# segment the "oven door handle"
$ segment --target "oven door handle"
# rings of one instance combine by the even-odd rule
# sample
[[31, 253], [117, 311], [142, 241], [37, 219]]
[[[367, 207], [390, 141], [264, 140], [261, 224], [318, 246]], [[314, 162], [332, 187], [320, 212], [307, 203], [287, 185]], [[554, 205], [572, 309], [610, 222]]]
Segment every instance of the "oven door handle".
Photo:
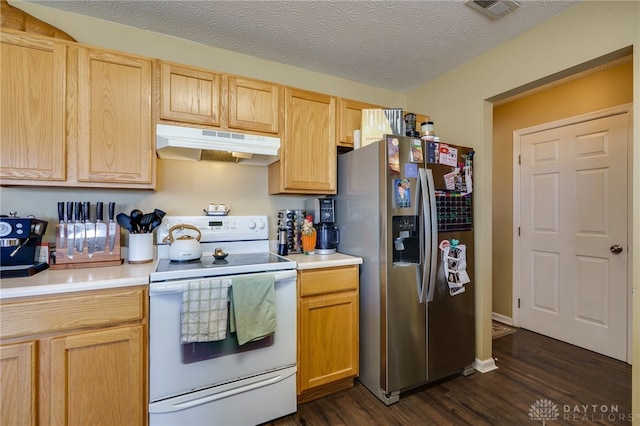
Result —
[[[158, 282], [152, 282], [149, 286], [149, 296], [172, 293], [182, 293], [189, 282], [200, 280], [223, 279], [233, 279], [233, 275], [225, 275], [227, 276], [201, 278], [186, 280], [181, 280]], [[263, 275], [267, 273], [273, 274], [276, 286], [279, 281], [296, 279], [297, 274], [296, 270], [283, 270], [285, 271], [263, 272], [256, 274], [244, 274], [241, 276]]]
[[172, 399], [164, 400], [149, 404], [149, 414], [158, 414], [167, 413], [184, 410], [233, 396], [239, 394], [251, 391], [278, 383], [288, 378], [297, 371], [294, 367], [285, 370], [280, 374], [242, 386], [202, 396], [190, 396], [189, 394], [176, 398], [172, 402]]

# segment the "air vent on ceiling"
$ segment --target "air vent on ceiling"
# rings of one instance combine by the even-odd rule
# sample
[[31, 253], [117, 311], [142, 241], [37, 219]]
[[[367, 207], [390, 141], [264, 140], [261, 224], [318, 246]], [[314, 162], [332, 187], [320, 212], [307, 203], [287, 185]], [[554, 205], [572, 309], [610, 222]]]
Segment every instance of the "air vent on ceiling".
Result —
[[521, 5], [515, 0], [467, 0], [465, 4], [494, 19], [505, 15]]

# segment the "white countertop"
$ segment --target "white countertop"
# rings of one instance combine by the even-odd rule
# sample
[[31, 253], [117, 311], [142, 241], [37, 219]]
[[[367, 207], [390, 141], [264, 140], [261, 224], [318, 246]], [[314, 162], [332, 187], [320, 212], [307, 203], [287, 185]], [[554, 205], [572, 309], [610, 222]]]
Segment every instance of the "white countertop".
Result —
[[295, 254], [291, 254], [286, 257], [296, 262], [298, 270], [323, 268], [332, 267], [362, 264], [362, 258], [339, 253], [335, 254], [327, 255], [312, 254], [314, 255]]
[[28, 277], [0, 279], [0, 299], [43, 295], [78, 291], [93, 290], [140, 285], [145, 285], [149, 283], [149, 276], [155, 266], [156, 261], [142, 264], [130, 264], [125, 261], [121, 266], [114, 266], [57, 270], [47, 269]]
[[[48, 269], [29, 277], [0, 279], [0, 299], [45, 295], [78, 291], [95, 290], [149, 284], [149, 274], [155, 269], [157, 259], [152, 262], [141, 264], [130, 264], [126, 261], [120, 266], [116, 266], [55, 270]], [[301, 270], [362, 264], [362, 258], [337, 253], [330, 255], [318, 255], [291, 254], [286, 257], [298, 263], [296, 268]]]

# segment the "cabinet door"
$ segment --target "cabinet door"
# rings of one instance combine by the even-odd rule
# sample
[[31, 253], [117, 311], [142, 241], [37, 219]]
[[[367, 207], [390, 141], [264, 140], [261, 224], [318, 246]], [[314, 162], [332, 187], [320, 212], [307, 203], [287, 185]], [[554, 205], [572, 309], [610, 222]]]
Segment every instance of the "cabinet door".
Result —
[[143, 325], [127, 326], [46, 339], [42, 340], [42, 389], [49, 390], [41, 394], [41, 424], [56, 425], [146, 425], [146, 369], [144, 360], [143, 333]]
[[221, 126], [220, 99], [221, 78], [220, 74], [210, 71], [164, 62], [159, 62], [160, 80], [160, 119], [167, 120], [213, 126]]
[[302, 299], [300, 305], [299, 329], [301, 344], [299, 355], [298, 378], [298, 394], [315, 387], [329, 384], [338, 380], [350, 377], [355, 377], [358, 373], [358, 292], [345, 292], [311, 297]]
[[337, 145], [343, 147], [353, 148], [353, 131], [361, 128], [362, 112], [363, 109], [372, 108], [382, 108], [378, 106], [348, 99], [339, 98], [338, 101], [337, 127], [338, 131], [337, 141]]
[[26, 36], [2, 32], [0, 38], [0, 102], [0, 176], [1, 182], [10, 184], [14, 180], [21, 180], [23, 184], [40, 181], [64, 181], [66, 177], [65, 148], [65, 88], [67, 43], [46, 39], [31, 38]]
[[240, 129], [270, 133], [279, 133], [281, 86], [271, 83], [234, 76], [228, 76], [228, 127], [232, 129]]
[[36, 382], [35, 341], [16, 344], [0, 346], [0, 425], [36, 425]]
[[152, 138], [151, 93], [151, 73], [152, 63], [151, 59], [88, 48], [79, 48], [78, 53], [78, 94], [77, 177], [80, 182], [99, 183], [103, 186], [141, 188], [152, 188], [155, 183], [155, 144]]
[[275, 164], [279, 165], [280, 180], [279, 191], [286, 193], [336, 194], [337, 185], [337, 155], [335, 127], [335, 109], [336, 99], [332, 96], [290, 88], [285, 88], [285, 130], [280, 162]]

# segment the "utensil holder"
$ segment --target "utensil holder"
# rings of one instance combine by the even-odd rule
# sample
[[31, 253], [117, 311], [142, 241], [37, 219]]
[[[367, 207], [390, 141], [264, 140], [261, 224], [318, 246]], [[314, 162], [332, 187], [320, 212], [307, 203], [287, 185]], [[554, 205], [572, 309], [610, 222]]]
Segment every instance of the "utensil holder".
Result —
[[148, 263], [153, 261], [154, 254], [153, 237], [153, 233], [140, 233], [142, 234], [129, 233], [128, 262], [132, 264]]

